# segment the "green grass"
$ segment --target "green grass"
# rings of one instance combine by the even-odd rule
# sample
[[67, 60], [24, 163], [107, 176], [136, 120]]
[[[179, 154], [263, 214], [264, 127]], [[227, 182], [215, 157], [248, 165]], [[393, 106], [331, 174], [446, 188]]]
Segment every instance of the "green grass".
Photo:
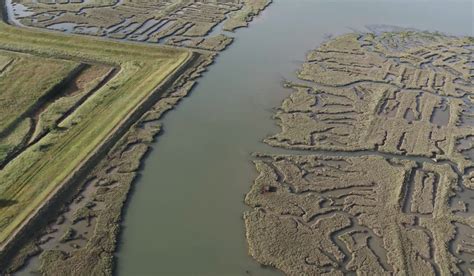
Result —
[[64, 59], [80, 62], [84, 61], [107, 64], [121, 68], [115, 77], [97, 91], [60, 124], [62, 130], [50, 132], [37, 143], [27, 149], [0, 171], [0, 200], [14, 203], [0, 208], [0, 244], [5, 244], [8, 240], [49, 197], [85, 162], [104, 141], [114, 133], [121, 124], [169, 75], [173, 73], [190, 58], [191, 52], [178, 49], [112, 42], [89, 37], [73, 36], [16, 28], [0, 23], [0, 49], [25, 52], [45, 58]]
[[1, 55], [0, 53], [0, 74], [4, 71], [7, 66], [13, 61], [13, 57], [11, 57], [8, 55]]
[[42, 97], [52, 90], [52, 88], [66, 78], [79, 64], [76, 62], [38, 57], [22, 54], [16, 54], [9, 52], [0, 51], [0, 69], [2, 66], [2, 60], [8, 60], [9, 65], [0, 76], [0, 112], [0, 134], [7, 127], [21, 117], [21, 115], [33, 106]]
[[1, 138], [0, 139], [0, 161], [3, 161], [8, 155], [12, 151], [16, 148], [19, 147], [26, 142], [26, 138], [32, 126], [32, 121], [29, 117], [21, 120], [11, 132], [7, 135]]
[[35, 140], [42, 135], [56, 128], [58, 122], [63, 116], [66, 113], [73, 109], [77, 104], [88, 96], [111, 74], [113, 69], [110, 67], [93, 65], [82, 71], [77, 78], [69, 83], [70, 87], [74, 87], [61, 97], [52, 102], [39, 114], [35, 130], [30, 140]]

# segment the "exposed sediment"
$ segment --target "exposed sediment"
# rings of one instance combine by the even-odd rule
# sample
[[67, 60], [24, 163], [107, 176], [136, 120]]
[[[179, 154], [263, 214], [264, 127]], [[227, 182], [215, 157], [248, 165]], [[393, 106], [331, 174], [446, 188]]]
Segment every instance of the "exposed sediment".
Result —
[[353, 272], [363, 275], [415, 274], [446, 275], [468, 273], [473, 266], [474, 233], [473, 198], [463, 194], [472, 194], [474, 175], [474, 125], [472, 119], [474, 107], [474, 88], [473, 39], [449, 37], [444, 35], [411, 31], [401, 31], [376, 34], [348, 34], [331, 40], [309, 53], [298, 75], [299, 81], [285, 83], [295, 91], [285, 100], [275, 114], [281, 128], [281, 132], [264, 140], [272, 146], [315, 151], [334, 151], [334, 155], [271, 155], [259, 154], [255, 164], [259, 175], [244, 201], [254, 209], [244, 214], [250, 253], [260, 263], [273, 266], [290, 275], [340, 275]]

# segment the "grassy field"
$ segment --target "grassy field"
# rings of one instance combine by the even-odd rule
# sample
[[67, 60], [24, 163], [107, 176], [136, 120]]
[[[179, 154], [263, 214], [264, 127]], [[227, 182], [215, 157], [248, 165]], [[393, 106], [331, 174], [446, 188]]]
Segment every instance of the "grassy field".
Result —
[[[99, 39], [76, 36], [67, 36], [59, 34], [15, 28], [0, 22], [0, 49], [6, 51], [21, 52], [52, 60], [62, 59], [69, 60], [73, 64], [78, 62], [99, 63], [119, 68], [117, 74], [83, 103], [61, 123], [60, 129], [50, 132], [11, 161], [0, 172], [0, 245], [4, 246], [9, 240], [62, 184], [69, 178], [73, 177], [74, 173], [122, 124], [156, 89], [165, 80], [186, 62], [191, 56], [190, 52], [176, 49], [114, 42]], [[4, 63], [0, 59], [0, 66]]]
[[0, 91], [0, 133], [3, 133], [5, 129], [18, 119], [21, 115], [37, 103], [39, 99], [51, 91], [54, 86], [58, 84], [68, 76], [80, 63], [63, 60], [59, 60], [9, 52], [4, 51], [0, 51], [0, 87], [3, 87]]

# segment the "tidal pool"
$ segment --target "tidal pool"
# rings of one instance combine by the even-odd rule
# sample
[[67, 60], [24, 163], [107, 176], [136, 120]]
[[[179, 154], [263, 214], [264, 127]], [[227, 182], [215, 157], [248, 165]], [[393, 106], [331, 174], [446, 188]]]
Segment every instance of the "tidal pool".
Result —
[[275, 0], [273, 4], [251, 23], [249, 29], [240, 29], [233, 35], [237, 40], [220, 55], [187, 99], [180, 103], [176, 109], [165, 116], [163, 133], [158, 137], [156, 145], [146, 160], [140, 178], [136, 183], [124, 216], [123, 229], [118, 254], [117, 271], [119, 275], [280, 275], [277, 270], [261, 267], [248, 256], [242, 214], [245, 209], [243, 198], [256, 176], [256, 172], [251, 162], [251, 152], [279, 153], [285, 151], [270, 147], [260, 142], [265, 137], [278, 131], [272, 118], [273, 110], [291, 91], [281, 87], [281, 80], [295, 78], [295, 71], [304, 59], [304, 54], [331, 36], [354, 31], [366, 31], [366, 25], [381, 24], [443, 32], [456, 35], [473, 35], [472, 13], [473, 5], [471, 1], [429, 1], [287, 0]]

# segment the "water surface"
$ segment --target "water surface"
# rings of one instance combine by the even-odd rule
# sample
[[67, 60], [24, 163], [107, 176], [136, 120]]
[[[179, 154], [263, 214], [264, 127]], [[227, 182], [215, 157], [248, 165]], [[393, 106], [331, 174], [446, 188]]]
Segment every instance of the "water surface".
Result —
[[469, 1], [412, 1], [274, 0], [273, 4], [246, 29], [237, 30], [235, 43], [220, 55], [215, 65], [211, 67], [188, 98], [181, 102], [175, 110], [167, 114], [164, 120], [164, 130], [146, 161], [140, 178], [137, 182], [126, 213], [118, 258], [117, 273], [124, 275], [279, 275], [276, 270], [261, 267], [248, 256], [242, 214], [246, 208], [242, 200], [256, 176], [251, 160], [251, 153], [257, 151], [272, 153], [280, 151], [260, 142], [265, 136], [277, 132], [278, 128], [272, 118], [273, 109], [291, 92], [281, 87], [280, 82], [285, 78], [293, 78], [307, 51], [314, 48], [330, 36], [354, 31], [365, 31], [365, 25], [384, 24], [443, 32], [456, 35], [473, 35], [473, 3]]

